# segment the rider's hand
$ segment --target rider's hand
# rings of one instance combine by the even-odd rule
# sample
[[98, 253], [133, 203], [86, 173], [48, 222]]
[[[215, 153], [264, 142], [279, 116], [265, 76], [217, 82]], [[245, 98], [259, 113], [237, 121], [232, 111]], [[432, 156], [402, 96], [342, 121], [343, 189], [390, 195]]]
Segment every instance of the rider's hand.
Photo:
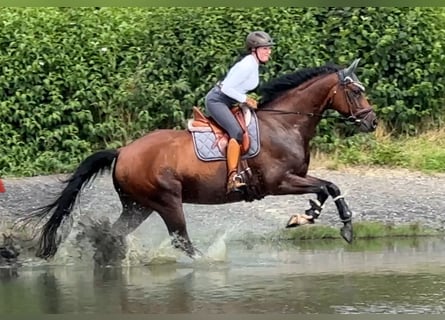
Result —
[[247, 106], [253, 109], [257, 109], [257, 102], [254, 98], [248, 97], [247, 96], [245, 103]]

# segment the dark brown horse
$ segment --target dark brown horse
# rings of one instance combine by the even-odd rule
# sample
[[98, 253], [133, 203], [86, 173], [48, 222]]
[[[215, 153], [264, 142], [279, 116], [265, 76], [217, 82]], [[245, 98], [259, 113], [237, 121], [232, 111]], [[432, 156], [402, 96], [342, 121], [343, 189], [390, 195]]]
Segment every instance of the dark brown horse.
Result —
[[38, 257], [49, 258], [56, 254], [58, 243], [57, 230], [64, 218], [70, 214], [84, 185], [99, 173], [113, 168], [112, 174], [114, 186], [122, 204], [122, 212], [112, 229], [124, 237], [132, 232], [156, 210], [165, 223], [174, 245], [193, 257], [196, 251], [188, 236], [182, 203], [219, 204], [246, 200], [250, 201], [270, 195], [306, 194], [315, 193], [318, 199], [310, 200], [310, 206], [303, 216], [294, 216], [288, 223], [288, 227], [299, 224], [302, 217], [311, 223], [318, 217], [327, 198], [331, 196], [335, 202], [342, 223], [341, 234], [348, 243], [353, 239], [351, 213], [339, 189], [334, 183], [307, 175], [310, 158], [309, 143], [316, 132], [316, 128], [326, 109], [336, 110], [344, 119], [354, 124], [363, 132], [370, 132], [376, 129], [376, 116], [364, 94], [364, 88], [354, 73], [359, 60], [355, 60], [348, 68], [327, 65], [322, 67], [308, 68], [278, 78], [263, 87], [261, 104], [256, 112], [259, 127], [261, 151], [255, 156], [246, 160], [251, 172], [248, 190], [244, 193], [226, 194], [226, 165], [224, 161], [203, 162], [196, 156], [190, 132], [186, 130], [156, 130], [119, 149], [99, 151], [86, 158], [66, 182], [66, 186], [56, 200], [28, 217], [50, 218], [45, 222], [39, 241]]

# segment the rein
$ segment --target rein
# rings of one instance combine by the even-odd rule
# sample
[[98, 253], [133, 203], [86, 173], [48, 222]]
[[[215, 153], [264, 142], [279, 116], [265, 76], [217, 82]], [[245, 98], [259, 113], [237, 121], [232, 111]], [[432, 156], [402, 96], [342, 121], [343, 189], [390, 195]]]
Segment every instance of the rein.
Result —
[[273, 109], [269, 109], [265, 108], [266, 109], [258, 109], [254, 111], [257, 112], [263, 111], [268, 112], [277, 113], [281, 115], [287, 115], [291, 114], [296, 115], [300, 115], [310, 117], [317, 117], [321, 119], [323, 118], [328, 119], [328, 118], [335, 119], [339, 119], [344, 121], [347, 122], [355, 123], [357, 119], [355, 119], [350, 116], [346, 117], [342, 115], [326, 115], [314, 113], [308, 113], [297, 111], [286, 111]]

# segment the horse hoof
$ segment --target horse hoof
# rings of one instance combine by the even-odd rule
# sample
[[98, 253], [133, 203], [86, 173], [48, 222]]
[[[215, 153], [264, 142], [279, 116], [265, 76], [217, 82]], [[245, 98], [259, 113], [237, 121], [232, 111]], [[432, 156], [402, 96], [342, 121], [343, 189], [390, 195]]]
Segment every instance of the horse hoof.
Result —
[[352, 243], [353, 237], [353, 232], [352, 223], [350, 222], [346, 222], [348, 223], [345, 223], [340, 232], [343, 239], [349, 243]]
[[190, 258], [194, 260], [198, 259], [202, 259], [204, 256], [204, 255], [201, 251], [196, 248], [195, 249], [194, 247], [193, 252], [190, 252], [186, 254], [190, 257]]
[[286, 228], [291, 228], [296, 227], [302, 225], [309, 224], [313, 224], [314, 222], [313, 217], [304, 214], [302, 215], [299, 214], [291, 216], [287, 223]]

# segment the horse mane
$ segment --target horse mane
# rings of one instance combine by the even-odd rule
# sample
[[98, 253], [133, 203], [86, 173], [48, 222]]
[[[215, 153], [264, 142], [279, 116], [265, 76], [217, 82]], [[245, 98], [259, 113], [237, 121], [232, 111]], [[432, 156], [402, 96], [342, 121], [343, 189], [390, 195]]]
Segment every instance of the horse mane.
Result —
[[286, 91], [290, 89], [294, 88], [315, 77], [326, 74], [330, 74], [338, 71], [342, 69], [341, 67], [330, 63], [325, 65], [317, 67], [313, 67], [301, 69], [293, 73], [283, 75], [268, 82], [259, 88], [258, 91], [261, 96], [261, 99], [259, 104], [259, 108], [274, 100], [280, 96]]

